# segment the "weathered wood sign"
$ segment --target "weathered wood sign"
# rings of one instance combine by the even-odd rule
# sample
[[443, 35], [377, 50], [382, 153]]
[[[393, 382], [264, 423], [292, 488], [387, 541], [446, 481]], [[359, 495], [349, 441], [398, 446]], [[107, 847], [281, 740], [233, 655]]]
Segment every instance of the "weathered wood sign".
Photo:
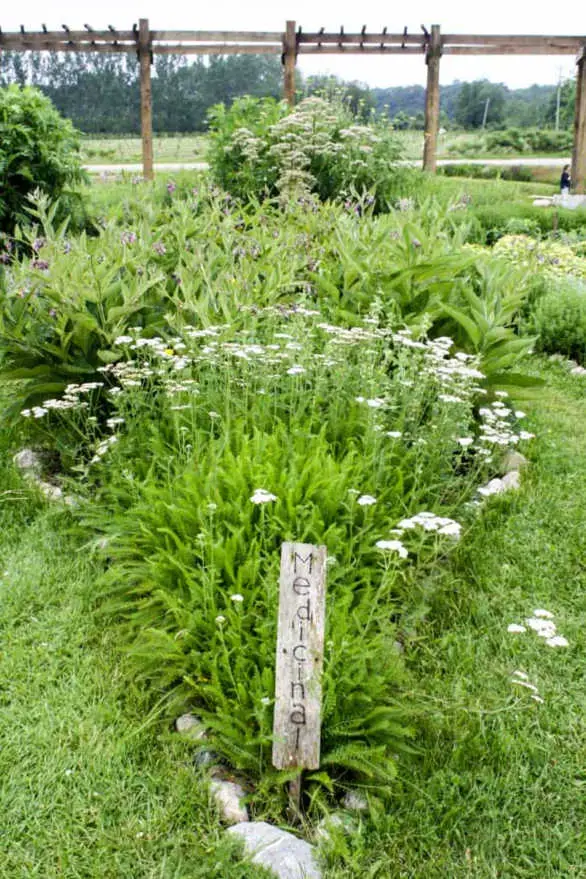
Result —
[[301, 768], [318, 769], [320, 759], [321, 695], [325, 618], [325, 593], [326, 547], [294, 543], [283, 543], [281, 556], [280, 589], [276, 662], [276, 693], [273, 734], [273, 765], [279, 769]]

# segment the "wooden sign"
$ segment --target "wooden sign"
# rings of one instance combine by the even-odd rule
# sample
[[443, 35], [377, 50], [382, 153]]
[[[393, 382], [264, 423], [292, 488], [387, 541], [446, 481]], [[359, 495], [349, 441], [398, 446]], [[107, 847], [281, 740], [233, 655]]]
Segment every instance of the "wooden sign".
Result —
[[281, 557], [280, 588], [276, 662], [276, 693], [273, 735], [273, 765], [279, 769], [303, 768], [318, 769], [320, 759], [321, 695], [325, 618], [325, 595], [326, 547], [294, 543], [283, 543]]

